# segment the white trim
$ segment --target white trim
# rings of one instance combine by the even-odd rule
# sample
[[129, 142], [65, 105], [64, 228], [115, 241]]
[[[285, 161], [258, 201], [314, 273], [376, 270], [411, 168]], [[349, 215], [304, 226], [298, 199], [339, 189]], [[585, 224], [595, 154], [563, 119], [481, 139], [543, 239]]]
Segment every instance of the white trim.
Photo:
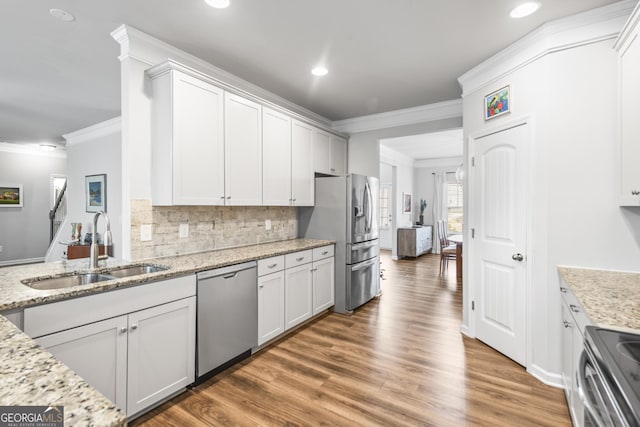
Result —
[[121, 117], [115, 117], [115, 118], [104, 121], [79, 130], [62, 135], [67, 142], [67, 146], [73, 146], [79, 144], [109, 135], [121, 132]]
[[468, 325], [464, 324], [461, 324], [460, 332], [464, 335], [470, 338], [475, 339], [475, 338], [471, 333]]
[[415, 168], [433, 168], [453, 166], [457, 167], [463, 163], [464, 156], [460, 156], [440, 158], [424, 159], [417, 160], [413, 163]]
[[507, 75], [551, 53], [617, 37], [625, 22], [636, 4], [638, 0], [626, 0], [546, 23], [542, 25], [522, 38], [459, 77], [458, 81], [463, 90], [463, 97], [497, 81], [502, 79]]
[[539, 366], [535, 364], [531, 364], [527, 369], [527, 372], [545, 384], [554, 387], [563, 389], [562, 378], [560, 374], [556, 373], [552, 373], [547, 371], [543, 369]]
[[57, 146], [56, 150], [47, 152], [41, 150], [39, 146], [31, 145], [22, 145], [14, 143], [10, 143], [0, 142], [0, 152], [4, 152], [22, 154], [56, 158], [67, 158], [66, 149], [64, 146]]
[[634, 34], [634, 30], [636, 26], [640, 24], [640, 1], [636, 6], [620, 33], [614, 44], [614, 50], [620, 52], [624, 46], [625, 46], [630, 42], [629, 38]]
[[347, 119], [333, 122], [331, 127], [335, 130], [349, 134], [367, 131], [421, 123], [458, 117], [462, 117], [462, 99], [456, 99], [447, 101], [415, 107]]
[[24, 259], [18, 260], [0, 261], [0, 267], [19, 265], [29, 264], [40, 263], [44, 262], [44, 257], [40, 257], [38, 258]]
[[324, 127], [331, 128], [331, 121], [324, 117], [279, 96], [217, 67], [216, 66], [193, 55], [155, 38], [133, 27], [127, 25], [123, 25], [111, 32], [111, 36], [121, 45], [120, 61], [130, 58], [152, 65], [158, 64], [169, 59], [176, 60], [200, 71], [231, 86], [245, 91], [265, 100], [269, 101], [286, 109], [319, 123]]

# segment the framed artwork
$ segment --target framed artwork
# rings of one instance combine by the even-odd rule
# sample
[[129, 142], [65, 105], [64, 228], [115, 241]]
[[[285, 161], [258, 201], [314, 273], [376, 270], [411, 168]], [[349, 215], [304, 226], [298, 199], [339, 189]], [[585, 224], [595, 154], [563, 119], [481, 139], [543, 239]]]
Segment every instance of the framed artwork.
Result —
[[86, 212], [91, 212], [106, 211], [106, 183], [106, 174], [101, 174], [99, 175], [90, 175], [85, 177], [86, 210]]
[[411, 214], [412, 204], [412, 195], [409, 193], [405, 193], [403, 192], [402, 204], [403, 208], [403, 213], [406, 214]]
[[0, 185], [0, 207], [23, 207], [23, 185]]
[[489, 120], [496, 117], [509, 113], [510, 111], [511, 98], [510, 97], [511, 93], [509, 84], [508, 85], [500, 89], [487, 95], [484, 97], [485, 111], [485, 120]]

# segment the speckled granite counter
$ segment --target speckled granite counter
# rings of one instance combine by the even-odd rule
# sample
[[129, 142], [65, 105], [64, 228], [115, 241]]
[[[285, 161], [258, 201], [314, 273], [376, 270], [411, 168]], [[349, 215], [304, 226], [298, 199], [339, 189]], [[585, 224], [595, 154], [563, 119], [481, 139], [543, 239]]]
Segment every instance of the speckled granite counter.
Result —
[[[0, 405], [65, 405], [65, 426], [76, 425], [116, 426], [127, 424], [125, 415], [108, 400], [5, 318], [0, 315]], [[168, 267], [165, 271], [56, 290], [36, 290], [22, 284], [21, 280], [37, 277], [44, 277], [88, 270], [88, 259], [0, 268], [0, 311], [25, 307], [62, 300], [194, 273], [210, 269], [333, 244], [333, 241], [305, 239], [290, 240], [200, 253], [153, 259], [143, 261]], [[100, 264], [103, 269], [132, 264], [110, 259]]]
[[640, 330], [640, 273], [575, 268], [571, 267], [557, 267], [562, 278], [580, 302], [591, 320], [598, 326]]

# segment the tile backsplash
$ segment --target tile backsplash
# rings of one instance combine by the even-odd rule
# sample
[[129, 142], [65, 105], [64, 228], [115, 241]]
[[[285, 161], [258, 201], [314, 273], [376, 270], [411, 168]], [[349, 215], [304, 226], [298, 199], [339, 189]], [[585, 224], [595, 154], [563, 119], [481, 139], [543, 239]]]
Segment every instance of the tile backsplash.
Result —
[[[254, 207], [178, 206], [152, 206], [150, 200], [131, 200], [131, 256], [132, 260], [174, 255], [291, 239], [297, 238], [298, 226], [295, 207]], [[141, 225], [152, 225], [151, 241], [141, 241]], [[180, 224], [188, 224], [188, 237], [180, 238]], [[267, 231], [265, 223], [268, 219], [271, 223], [271, 229]]]

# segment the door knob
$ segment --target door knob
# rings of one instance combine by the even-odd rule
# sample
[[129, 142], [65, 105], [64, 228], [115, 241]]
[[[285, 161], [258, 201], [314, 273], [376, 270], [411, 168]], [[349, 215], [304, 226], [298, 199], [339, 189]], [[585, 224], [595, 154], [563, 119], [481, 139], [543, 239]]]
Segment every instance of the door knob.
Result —
[[522, 254], [518, 253], [512, 255], [512, 259], [519, 262], [523, 261], [524, 257]]

